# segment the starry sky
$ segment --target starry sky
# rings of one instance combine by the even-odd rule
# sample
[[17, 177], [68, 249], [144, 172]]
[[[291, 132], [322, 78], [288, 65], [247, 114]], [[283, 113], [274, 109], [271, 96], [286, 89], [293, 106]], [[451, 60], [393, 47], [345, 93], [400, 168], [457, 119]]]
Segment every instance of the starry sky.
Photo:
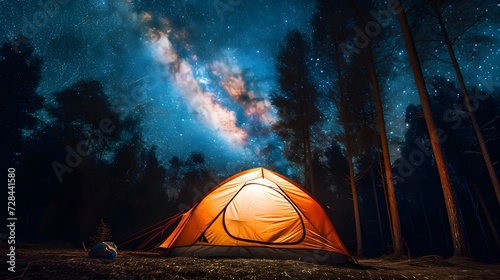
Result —
[[[52, 102], [52, 93], [59, 91], [82, 79], [95, 79], [102, 82], [114, 105], [124, 117], [144, 108], [143, 131], [146, 144], [157, 146], [160, 158], [166, 162], [172, 156], [186, 157], [192, 152], [202, 152], [213, 167], [231, 170], [241, 164], [248, 166], [266, 165], [270, 161], [279, 166], [288, 165], [279, 152], [281, 143], [269, 130], [276, 117], [275, 110], [269, 100], [269, 95], [276, 87], [275, 57], [280, 43], [290, 29], [295, 28], [310, 37], [311, 31], [310, 21], [315, 8], [314, 1], [306, 0], [249, 1], [245, 0], [223, 1], [180, 0], [176, 1], [103, 0], [47, 0], [38, 2], [19, 0], [0, 0], [0, 39], [4, 42], [20, 33], [28, 38], [44, 61], [43, 78], [38, 92]], [[402, 137], [405, 130], [404, 111], [409, 103], [418, 103], [418, 97], [413, 85], [412, 74], [407, 65], [401, 67], [407, 60], [402, 38], [395, 36], [394, 40], [399, 41], [395, 50], [393, 68], [395, 75], [386, 87], [388, 129], [392, 137]], [[470, 85], [478, 85], [489, 79], [494, 83], [500, 83], [500, 44], [477, 46], [477, 57], [459, 57], [463, 63], [466, 78]], [[446, 65], [437, 67], [425, 66], [425, 74], [438, 73], [453, 80], [452, 67]], [[500, 33], [500, 24], [492, 22], [479, 31], [496, 39]], [[274, 154], [263, 153], [269, 145], [276, 147]], [[391, 24], [398, 24], [395, 18]]]

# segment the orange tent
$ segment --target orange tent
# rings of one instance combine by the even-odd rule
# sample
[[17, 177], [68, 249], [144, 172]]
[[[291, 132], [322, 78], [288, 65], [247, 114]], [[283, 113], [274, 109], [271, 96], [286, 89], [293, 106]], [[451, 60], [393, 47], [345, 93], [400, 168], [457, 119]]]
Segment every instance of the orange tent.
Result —
[[226, 257], [238, 257], [284, 259], [296, 259], [320, 263], [350, 263], [352, 259], [323, 209], [301, 186], [284, 176], [263, 168], [255, 168], [237, 174], [229, 178], [214, 188], [200, 201], [187, 210], [183, 215], [178, 225], [170, 235], [159, 247], [163, 249], [166, 256]]

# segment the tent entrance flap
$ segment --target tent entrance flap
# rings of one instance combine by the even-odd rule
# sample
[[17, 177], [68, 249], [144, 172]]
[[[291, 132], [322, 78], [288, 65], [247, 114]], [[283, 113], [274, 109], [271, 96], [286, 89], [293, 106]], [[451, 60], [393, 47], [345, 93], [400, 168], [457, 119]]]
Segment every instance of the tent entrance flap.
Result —
[[300, 215], [294, 205], [285, 196], [279, 189], [253, 183], [244, 186], [227, 206], [223, 214], [223, 225], [228, 235], [235, 239], [251, 242], [256, 242], [266, 244], [294, 244], [300, 242], [304, 237], [305, 233], [304, 224]]

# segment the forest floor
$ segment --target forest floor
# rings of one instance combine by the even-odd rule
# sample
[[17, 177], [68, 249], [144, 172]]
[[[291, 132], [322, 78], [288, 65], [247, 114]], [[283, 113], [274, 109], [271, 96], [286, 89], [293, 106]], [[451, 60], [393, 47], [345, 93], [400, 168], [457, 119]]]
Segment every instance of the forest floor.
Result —
[[[36, 246], [24, 246], [16, 249], [16, 273], [11, 273], [4, 264], [0, 275], [0, 279], [115, 279], [119, 280], [146, 279], [500, 279], [500, 264], [484, 264], [461, 258], [443, 259], [437, 256], [429, 256], [420, 258], [406, 259], [383, 258], [358, 260], [360, 265], [344, 266], [322, 265], [290, 260], [240, 259], [219, 259], [169, 258], [162, 257], [157, 253], [148, 253], [128, 251], [119, 251], [118, 257], [113, 260], [89, 259], [87, 251], [74, 249], [49, 249]], [[3, 260], [7, 253], [6, 247], [2, 246], [1, 253]]]

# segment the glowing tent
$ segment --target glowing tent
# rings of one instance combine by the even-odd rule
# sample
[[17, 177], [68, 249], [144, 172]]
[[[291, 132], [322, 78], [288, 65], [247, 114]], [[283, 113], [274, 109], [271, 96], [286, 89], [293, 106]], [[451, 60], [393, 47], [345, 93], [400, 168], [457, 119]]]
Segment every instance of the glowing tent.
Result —
[[323, 209], [301, 186], [284, 176], [263, 168], [255, 168], [237, 174], [229, 178], [214, 188], [201, 200], [185, 212], [176, 228], [160, 246], [165, 256], [228, 257], [264, 258], [277, 259], [295, 259], [321, 263], [350, 263], [352, 259]]

